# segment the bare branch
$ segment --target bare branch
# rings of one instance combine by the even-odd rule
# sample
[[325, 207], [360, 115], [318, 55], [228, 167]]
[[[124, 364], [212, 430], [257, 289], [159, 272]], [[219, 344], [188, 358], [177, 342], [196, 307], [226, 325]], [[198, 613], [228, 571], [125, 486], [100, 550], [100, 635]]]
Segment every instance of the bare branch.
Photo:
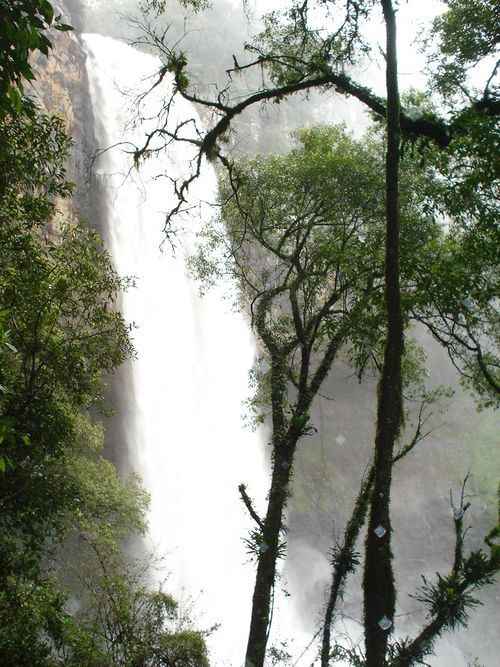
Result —
[[240, 493], [242, 500], [251, 516], [257, 524], [262, 532], [263, 529], [263, 522], [256, 512], [253, 507], [252, 501], [248, 495], [246, 491], [246, 485], [242, 483], [239, 485], [238, 489]]

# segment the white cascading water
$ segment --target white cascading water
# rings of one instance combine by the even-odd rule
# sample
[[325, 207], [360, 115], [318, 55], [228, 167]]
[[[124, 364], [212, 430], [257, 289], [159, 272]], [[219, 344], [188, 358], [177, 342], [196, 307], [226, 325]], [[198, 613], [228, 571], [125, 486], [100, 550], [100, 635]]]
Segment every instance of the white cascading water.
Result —
[[[248, 397], [248, 372], [256, 352], [248, 325], [216, 291], [200, 299], [197, 287], [187, 278], [183, 246], [190, 240], [180, 236], [175, 258], [168, 245], [161, 251], [163, 219], [173, 200], [164, 179], [154, 178], [162, 169], [154, 158], [145, 162], [139, 173], [131, 171], [132, 157], [124, 145], [110, 150], [99, 157], [93, 169], [108, 192], [110, 250], [119, 274], [135, 277], [137, 286], [123, 294], [124, 317], [138, 326], [132, 333], [138, 357], [133, 364], [133, 387], [130, 395], [132, 418], [127, 425], [129, 449], [151, 497], [150, 540], [156, 552], [166, 554], [167, 589], [186, 603], [194, 602], [196, 626], [206, 628], [216, 623], [222, 624], [209, 640], [212, 665], [242, 665], [250, 611], [254, 574], [242, 540], [251, 525], [238, 496], [238, 483], [248, 483], [249, 493], [263, 501], [267, 482], [261, 437], [242, 427], [243, 400]], [[159, 65], [156, 59], [108, 37], [89, 35], [84, 37], [96, 135], [100, 148], [123, 142], [142, 143], [148, 124], [133, 128], [130, 109], [134, 98], [122, 95], [124, 91], [136, 92], [147, 87], [143, 78], [152, 74]], [[192, 191], [196, 200], [213, 201], [216, 177], [208, 165]], [[144, 116], [157, 110], [158, 96], [153, 96], [144, 103]], [[193, 118], [196, 112], [187, 103], [176, 111]], [[178, 173], [174, 154], [166, 168], [170, 176]], [[194, 216], [185, 222], [193, 229], [197, 224]]]

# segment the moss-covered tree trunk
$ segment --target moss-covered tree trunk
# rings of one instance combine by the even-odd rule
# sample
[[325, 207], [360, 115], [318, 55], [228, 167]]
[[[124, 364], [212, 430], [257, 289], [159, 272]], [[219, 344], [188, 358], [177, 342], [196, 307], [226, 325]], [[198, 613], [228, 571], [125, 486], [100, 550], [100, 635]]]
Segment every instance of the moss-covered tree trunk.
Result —
[[271, 613], [272, 600], [276, 571], [276, 565], [279, 555], [283, 514], [288, 494], [288, 487], [295, 448], [294, 444], [284, 444], [275, 449], [272, 481], [269, 496], [267, 513], [263, 523], [262, 540], [259, 546], [260, 550], [253, 597], [252, 611], [246, 658], [246, 667], [262, 667], [264, 663]]
[[[343, 338], [342, 330], [332, 337], [313, 376], [309, 380], [312, 341], [306, 341], [301, 347], [301, 364], [296, 399], [292, 415], [285, 417], [287, 391], [286, 360], [292, 349], [289, 345], [280, 345], [267, 328], [266, 319], [274, 295], [272, 290], [261, 299], [257, 307], [256, 328], [271, 358], [271, 400], [273, 436], [272, 473], [266, 516], [259, 524], [261, 539], [258, 545], [257, 570], [253, 598], [245, 667], [263, 667], [264, 663], [272, 613], [272, 600], [276, 575], [276, 566], [281, 550], [281, 535], [283, 528], [283, 517], [289, 495], [288, 488], [292, 473], [295, 452], [299, 441], [305, 434], [309, 419], [308, 411], [333, 362]], [[298, 316], [295, 288], [291, 287], [290, 297], [298, 339], [304, 341], [304, 327]]]
[[357, 563], [355, 551], [355, 545], [365, 521], [374, 480], [374, 468], [372, 467], [362, 484], [354, 506], [353, 512], [344, 532], [343, 542], [334, 553], [332, 582], [330, 588], [330, 592], [326, 609], [322, 636], [321, 659], [321, 667], [329, 667], [331, 650], [331, 633], [335, 609], [342, 592], [348, 574], [354, 570]]
[[[288, 488], [297, 444], [302, 434], [301, 420], [293, 419], [289, 424], [285, 418], [284, 410], [286, 390], [284, 359], [272, 340], [257, 323], [260, 334], [266, 341], [272, 355], [272, 390], [271, 401], [272, 407], [273, 437], [272, 444], [273, 448], [272, 477], [268, 500], [267, 512], [261, 526], [261, 542], [257, 545], [258, 550], [257, 569], [253, 598], [245, 667], [262, 667], [264, 663], [272, 610], [272, 599], [276, 574], [276, 566], [280, 553], [280, 542], [283, 523], [283, 515], [289, 494]], [[300, 392], [294, 414], [302, 413], [308, 403], [307, 392]]]
[[387, 338], [384, 354], [384, 363], [378, 390], [377, 423], [375, 446], [375, 479], [370, 511], [365, 557], [365, 566], [363, 586], [364, 596], [364, 617], [366, 664], [372, 667], [383, 667], [386, 663], [388, 637], [393, 627], [396, 599], [396, 594], [392, 563], [390, 509], [391, 475], [393, 451], [402, 423], [402, 378], [401, 367], [404, 345], [399, 276], [399, 237], [400, 225], [399, 202], [399, 165], [400, 151], [399, 102], [396, 39], [396, 16], [391, 0], [381, 0], [386, 27], [387, 142], [386, 165], [386, 219], [385, 296], [387, 312]]

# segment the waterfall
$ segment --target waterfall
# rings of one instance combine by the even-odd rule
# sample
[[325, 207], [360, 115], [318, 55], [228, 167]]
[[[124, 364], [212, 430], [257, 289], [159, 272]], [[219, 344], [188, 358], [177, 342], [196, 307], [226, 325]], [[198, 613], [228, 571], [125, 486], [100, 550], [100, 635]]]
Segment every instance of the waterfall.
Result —
[[[87, 34], [84, 38], [97, 143], [101, 148], [116, 146], [99, 156], [93, 171], [107, 191], [109, 248], [119, 274], [133, 276], [136, 286], [123, 293], [123, 316], [138, 327], [131, 331], [138, 357], [133, 363], [133, 386], [129, 390], [131, 419], [125, 425], [128, 438], [126, 445], [151, 496], [150, 541], [157, 554], [166, 553], [167, 589], [187, 604], [194, 603], [196, 625], [203, 629], [220, 622], [220, 627], [209, 640], [212, 664], [235, 666], [242, 663], [251, 605], [254, 570], [248, 559], [242, 539], [251, 525], [238, 496], [238, 483], [247, 483], [251, 494], [263, 500], [267, 481], [261, 437], [242, 427], [242, 401], [248, 396], [248, 371], [254, 359], [254, 345], [248, 325], [215, 290], [201, 300], [196, 286], [186, 276], [185, 253], [190, 247], [192, 233], [178, 237], [175, 258], [166, 243], [162, 250], [164, 213], [172, 203], [165, 180], [154, 177], [166, 168], [154, 159], [147, 160], [138, 173], [132, 169], [133, 159], [126, 147], [143, 142], [147, 124], [136, 128], [131, 121], [135, 98], [122, 93], [146, 88], [144, 78], [157, 70], [158, 60], [111, 38]], [[211, 201], [215, 188], [215, 175], [208, 165], [192, 192], [196, 200]], [[159, 93], [144, 101], [143, 113], [146, 118], [156, 112]], [[169, 175], [177, 174], [180, 155], [171, 154], [167, 168]], [[195, 110], [187, 104], [176, 112], [195, 117]], [[184, 226], [196, 229], [195, 215], [190, 217]]]

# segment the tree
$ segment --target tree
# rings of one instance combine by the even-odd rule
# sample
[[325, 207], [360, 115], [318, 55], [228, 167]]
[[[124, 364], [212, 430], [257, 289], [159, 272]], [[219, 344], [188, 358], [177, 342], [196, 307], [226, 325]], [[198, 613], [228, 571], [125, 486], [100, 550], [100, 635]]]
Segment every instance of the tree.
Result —
[[[146, 17], [140, 25], [143, 35], [139, 42], [156, 49], [163, 61], [154, 87], [162, 85], [170, 71], [174, 81], [172, 99], [181, 96], [199, 107], [205, 117], [212, 115], [212, 126], [207, 130], [193, 119], [177, 125], [172, 103], [166, 106], [158, 126], [136, 150], [136, 161], [167, 149], [170, 142], [177, 141], [194, 145], [197, 151], [191, 162], [191, 172], [173, 182], [179, 201], [166, 217], [165, 231], [168, 236], [171, 219], [184, 208], [189, 186], [199, 175], [204, 155], [230, 166], [231, 126], [248, 108], [316, 89], [336, 92], [361, 100], [377, 121], [386, 117], [387, 102], [356, 82], [348, 73], [353, 64], [366, 57], [369, 46], [363, 34], [363, 20], [377, 20], [376, 12], [379, 2], [347, 3], [345, 13], [336, 10], [338, 2], [320, 3], [326, 15], [324, 23], [328, 28], [317, 28], [319, 21], [314, 2], [292, 3], [289, 8], [263, 16], [264, 29], [245, 50], [256, 57], [242, 66], [237, 62], [228, 71], [229, 79], [210, 96], [210, 86], [190, 81], [189, 64], [185, 53], [168, 44], [169, 34], [162, 23], [157, 29], [146, 13], [165, 9], [165, 4], [144, 2]], [[482, 90], [470, 82], [470, 70], [487, 67], [496, 45], [490, 3], [479, 0], [464, 2], [458, 1], [434, 22], [428, 40], [429, 61], [435, 71], [430, 78], [430, 92], [405, 95], [399, 114], [403, 151], [407, 154], [419, 152], [428, 168], [441, 174], [441, 183], [433, 182], [426, 205], [439, 219], [447, 215], [454, 220], [454, 233], [462, 238], [467, 234], [474, 257], [492, 261], [490, 243], [497, 247], [498, 233], [493, 222], [495, 203], [495, 163], [499, 106], [494, 81], [497, 67], [495, 62]], [[473, 383], [478, 380], [486, 402], [497, 403], [498, 383], [494, 366], [480, 368], [485, 357], [492, 360], [492, 355], [482, 354], [485, 341], [471, 340], [467, 331], [459, 340], [471, 349], [464, 360], [461, 352], [451, 353], [457, 365]], [[459, 18], [463, 11], [478, 18], [476, 40], [468, 44]], [[239, 83], [242, 75], [258, 87], [248, 92]], [[443, 63], [455, 62], [454, 76], [443, 74]], [[255, 70], [263, 72], [265, 77], [247, 78]], [[472, 245], [477, 231], [481, 240], [473, 252]], [[430, 329], [437, 339], [444, 342], [438, 331]], [[437, 107], [436, 90], [443, 94]], [[454, 335], [444, 337], [449, 344]]]
[[87, 534], [84, 538], [80, 537], [77, 543], [80, 556], [77, 561], [72, 557], [75, 577], [81, 587], [78, 599], [86, 601], [75, 614], [67, 630], [64, 644], [59, 652], [62, 664], [77, 667], [82, 664], [115, 665], [155, 665], [167, 667], [209, 667], [204, 633], [194, 629], [186, 610], [181, 610], [178, 603], [160, 587], [157, 591], [151, 589], [150, 574], [158, 564], [151, 555], [137, 559], [123, 555], [117, 544], [110, 543], [108, 536]]
[[[0, 477], [2, 590], [0, 603], [2, 618], [2, 655], [14, 663], [46, 664], [50, 650], [43, 636], [56, 636], [59, 630], [64, 598], [47, 573], [46, 565], [56, 544], [63, 538], [65, 522], [78, 511], [82, 484], [76, 481], [71, 464], [77, 444], [82, 412], [99, 402], [102, 385], [102, 372], [115, 369], [132, 351], [127, 328], [120, 315], [109, 306], [123, 282], [116, 275], [97, 235], [80, 227], [66, 228], [59, 238], [43, 237], [43, 227], [55, 213], [54, 197], [68, 197], [72, 188], [65, 180], [64, 162], [69, 143], [59, 119], [18, 113], [0, 119], [0, 159], [2, 166], [0, 216], [0, 262], [1, 266], [0, 299], [4, 330], [8, 333], [8, 345], [3, 346], [0, 373], [2, 387], [0, 406], [3, 429], [2, 456], [8, 462]], [[93, 453], [87, 452], [87, 464], [91, 466]], [[29, 627], [31, 632], [20, 640]]]
[[[122, 481], [113, 465], [98, 455], [104, 444], [104, 430], [99, 422], [92, 424], [87, 416], [76, 414], [74, 421], [74, 441], [66, 444], [66, 449], [61, 452], [58, 467], [46, 457], [48, 470], [57, 478], [51, 485], [42, 475], [42, 465], [38, 467], [40, 472], [32, 471], [35, 489], [31, 503], [26, 492], [20, 504], [27, 530], [31, 528], [30, 537], [22, 532], [12, 517], [13, 511], [2, 496], [2, 528], [9, 527], [13, 533], [2, 538], [2, 590], [0, 596], [0, 615], [1, 619], [0, 642], [3, 659], [12, 664], [54, 665], [61, 663], [57, 655], [82, 636], [91, 634], [67, 610], [69, 598], [75, 604], [74, 587], [69, 586], [67, 562], [68, 554], [75, 563], [79, 558], [68, 548], [75, 534], [101, 540], [116, 550], [122, 541], [133, 532], [144, 530], [147, 498], [137, 479], [133, 477]], [[43, 522], [38, 515], [38, 497], [44, 485], [54, 492], [54, 502]], [[20, 465], [19, 461], [13, 461], [11, 473]], [[40, 447], [39, 439], [33, 433], [33, 442]], [[65, 486], [57, 481], [61, 477], [65, 479]], [[2, 487], [8, 489], [8, 483], [3, 482]], [[86, 596], [82, 593], [80, 605]]]
[[[172, 216], [182, 210], [190, 184], [200, 173], [203, 157], [218, 158], [231, 170], [231, 161], [222, 145], [234, 119], [252, 105], [282, 98], [305, 90], [333, 88], [342, 94], [354, 96], [387, 122], [385, 299], [387, 323], [387, 336], [379, 392], [374, 470], [375, 488], [371, 496], [364, 583], [366, 660], [369, 665], [386, 665], [388, 638], [393, 628], [395, 601], [390, 540], [390, 495], [393, 454], [402, 423], [402, 382], [401, 367], [405, 321], [408, 311], [403, 311], [400, 294], [399, 171], [401, 134], [407, 147], [412, 143], [422, 151], [427, 148], [436, 154], [431, 142], [442, 149], [446, 196], [433, 182], [427, 205], [431, 212], [452, 215], [456, 224], [456, 237], [466, 256], [473, 243], [474, 230], [483, 223], [488, 237], [493, 232], [488, 219], [482, 219], [480, 211], [485, 201], [476, 207], [471, 184], [479, 178], [482, 186], [492, 181], [488, 174], [479, 176], [475, 168], [484, 144], [491, 150], [499, 106], [492, 83], [496, 64], [482, 91], [467, 91], [466, 67], [492, 54], [496, 44], [488, 2], [450, 2], [448, 12], [433, 24], [433, 34], [439, 41], [437, 61], [444, 64], [438, 73], [445, 78], [454, 93], [451, 121], [430, 110], [401, 108], [398, 90], [396, 43], [396, 13], [392, 2], [380, 2], [346, 2], [341, 12], [337, 3], [292, 2], [289, 9], [267, 15], [264, 19], [264, 29], [253, 44], [246, 47], [255, 59], [242, 65], [235, 61], [229, 72], [231, 79], [215, 96], [202, 95], [190, 84], [186, 55], [170, 48], [149, 24], [145, 28], [149, 41], [159, 49], [163, 62], [156, 85], [160, 85], [168, 71], [174, 75], [174, 92], [212, 114], [214, 119], [209, 129], [197, 128], [198, 136], [187, 135], [185, 128], [196, 123], [169, 124], [169, 103], [157, 129], [136, 152], [137, 160], [157, 149], [156, 136], [161, 137], [159, 151], [173, 141], [193, 143], [198, 148], [190, 176], [176, 183], [179, 200], [166, 222], [166, 232]], [[434, 336], [446, 345], [452, 358], [472, 384], [479, 383], [494, 402], [498, 400], [497, 363], [492, 352], [484, 354], [478, 314], [458, 315], [458, 283], [465, 284], [466, 279], [452, 280], [449, 272], [435, 301], [446, 298], [448, 311], [435, 312], [435, 303], [419, 315]], [[354, 81], [347, 69], [368, 49], [362, 31], [362, 20], [373, 18], [377, 7], [382, 10], [386, 31], [387, 101]], [[235, 83], [237, 76], [256, 68], [265, 72], [261, 87], [249, 92], [239, 91]], [[480, 10], [475, 14], [477, 30], [468, 39], [459, 18], [460, 13], [473, 6]], [[457, 200], [450, 197], [453, 174], [458, 174], [461, 195], [467, 202], [464, 215], [453, 215]], [[247, 658], [251, 664], [262, 664], [262, 629], [249, 644]], [[459, 160], [462, 142], [467, 144], [468, 158]], [[323, 11], [326, 20], [309, 19], [314, 11]], [[434, 288], [428, 283], [420, 288], [434, 297]], [[382, 538], [377, 538], [375, 531], [381, 525], [384, 531]], [[487, 322], [495, 321], [496, 313], [487, 313]], [[259, 311], [257, 306], [254, 320], [258, 331]], [[440, 247], [439, 254], [445, 262], [446, 252]], [[279, 393], [285, 390], [277, 383], [275, 389]], [[318, 24], [327, 25], [328, 29], [317, 29]]]
[[[229, 180], [221, 185], [220, 195], [222, 224], [207, 230], [207, 251], [200, 254], [195, 264], [203, 278], [223, 268], [238, 280], [244, 296], [251, 304], [252, 322], [263, 347], [267, 369], [259, 373], [259, 401], [270, 408], [272, 428], [272, 475], [266, 515], [262, 520], [256, 515], [244, 486], [239, 487], [241, 494], [257, 525], [249, 544], [258, 559], [247, 658], [248, 664], [262, 664], [265, 654], [277, 561], [282, 552], [283, 514], [289, 493], [295, 451], [300, 440], [310, 432], [309, 408], [340, 350], [365, 336], [377, 348], [383, 327], [380, 309], [380, 280], [382, 273], [379, 249], [382, 232], [383, 206], [380, 197], [380, 159], [375, 145], [370, 154], [340, 129], [331, 127], [302, 131], [299, 136], [301, 146], [284, 157], [256, 158], [243, 161], [234, 166]], [[222, 248], [227, 262], [215, 265], [209, 251]], [[333, 190], [328, 186], [333, 177], [339, 186]]]
[[9, 347], [3, 350], [1, 374], [3, 388], [0, 400], [3, 418], [17, 431], [30, 437], [4, 442], [4, 452], [12, 464], [0, 480], [2, 488], [3, 521], [13, 521], [10, 539], [15, 542], [15, 534], [19, 529], [31, 544], [37, 541], [41, 530], [33, 531], [33, 523], [39, 522], [40, 529], [49, 517], [64, 509], [64, 495], [56, 502], [56, 485], [63, 491], [67, 481], [56, 474], [74, 427], [75, 408], [84, 408], [99, 400], [102, 371], [115, 369], [132, 351], [125, 323], [119, 314], [108, 307], [123, 283], [116, 275], [97, 235], [80, 227], [65, 229], [60, 238], [43, 238], [44, 228], [56, 212], [55, 197], [69, 197], [73, 187], [66, 182], [64, 164], [70, 143], [59, 118], [17, 114], [4, 116], [0, 121], [0, 227], [2, 276], [0, 280], [0, 298], [4, 327], [9, 333]]
[[[384, 232], [382, 145], [377, 137], [355, 141], [340, 127], [317, 127], [301, 131], [297, 136], [300, 144], [287, 155], [240, 159], [234, 163], [219, 189], [220, 215], [203, 233], [203, 244], [192, 264], [197, 274], [206, 284], [225, 274], [238, 282], [245, 308], [250, 308], [253, 325], [264, 350], [254, 377], [257, 387], [254, 406], [261, 420], [268, 411], [272, 429], [272, 476], [266, 515], [260, 519], [243, 483], [239, 492], [256, 525], [247, 544], [258, 562], [247, 659], [257, 665], [264, 660], [278, 560], [284, 553], [284, 512], [288, 498], [295, 453], [300, 440], [311, 433], [309, 409], [336, 357], [350, 349], [351, 360], [360, 378], [370, 365], [381, 369], [385, 331], [383, 299], [383, 258], [380, 251]], [[407, 302], [415, 301], [423, 279], [420, 262], [428, 261], [430, 248], [435, 253], [448, 242], [439, 225], [425, 213], [424, 196], [433, 175], [417, 169], [415, 160], [403, 170], [402, 223], [405, 234], [402, 267], [403, 290]], [[329, 632], [333, 611], [347, 576], [356, 565], [355, 544], [361, 530], [375, 483], [375, 464], [366, 476], [343, 544], [336, 550], [334, 582], [325, 627], [324, 662], [327, 666], [330, 655]], [[401, 460], [423, 437], [423, 411], [435, 397], [425, 393], [415, 435], [394, 457]], [[417, 378], [411, 347], [407, 342], [405, 387]], [[425, 306], [420, 295], [412, 315], [419, 320], [419, 308], [434, 308], [429, 294]]]
[[91, 424], [86, 416], [77, 416], [76, 437], [73, 449], [67, 454], [61, 473], [68, 478], [71, 502], [66, 504], [55, 538], [46, 535], [42, 562], [24, 562], [17, 572], [10, 572], [0, 594], [0, 643], [3, 658], [8, 664], [53, 665], [144, 665], [149, 664], [185, 667], [207, 665], [204, 634], [194, 629], [186, 613], [179, 613], [176, 601], [161, 590], [151, 590], [150, 577], [156, 563], [150, 556], [135, 559], [123, 553], [125, 541], [132, 535], [142, 534], [145, 529], [148, 498], [136, 476], [121, 480], [114, 466], [99, 455], [104, 443], [104, 432], [101, 423]]
[[392, 466], [395, 446], [403, 423], [402, 364], [404, 349], [404, 328], [401, 298], [400, 271], [400, 194], [399, 187], [400, 137], [400, 104], [398, 80], [396, 34], [396, 15], [391, 0], [381, 0], [386, 30], [386, 73], [387, 109], [385, 181], [386, 223], [385, 250], [385, 304], [387, 316], [387, 336], [384, 349], [384, 359], [378, 389], [377, 416], [374, 461], [374, 482], [370, 503], [368, 527], [366, 541], [363, 586], [364, 604], [364, 633], [367, 664], [377, 667], [383, 667], [386, 663], [388, 632], [394, 622], [396, 594], [392, 562], [390, 504]]

